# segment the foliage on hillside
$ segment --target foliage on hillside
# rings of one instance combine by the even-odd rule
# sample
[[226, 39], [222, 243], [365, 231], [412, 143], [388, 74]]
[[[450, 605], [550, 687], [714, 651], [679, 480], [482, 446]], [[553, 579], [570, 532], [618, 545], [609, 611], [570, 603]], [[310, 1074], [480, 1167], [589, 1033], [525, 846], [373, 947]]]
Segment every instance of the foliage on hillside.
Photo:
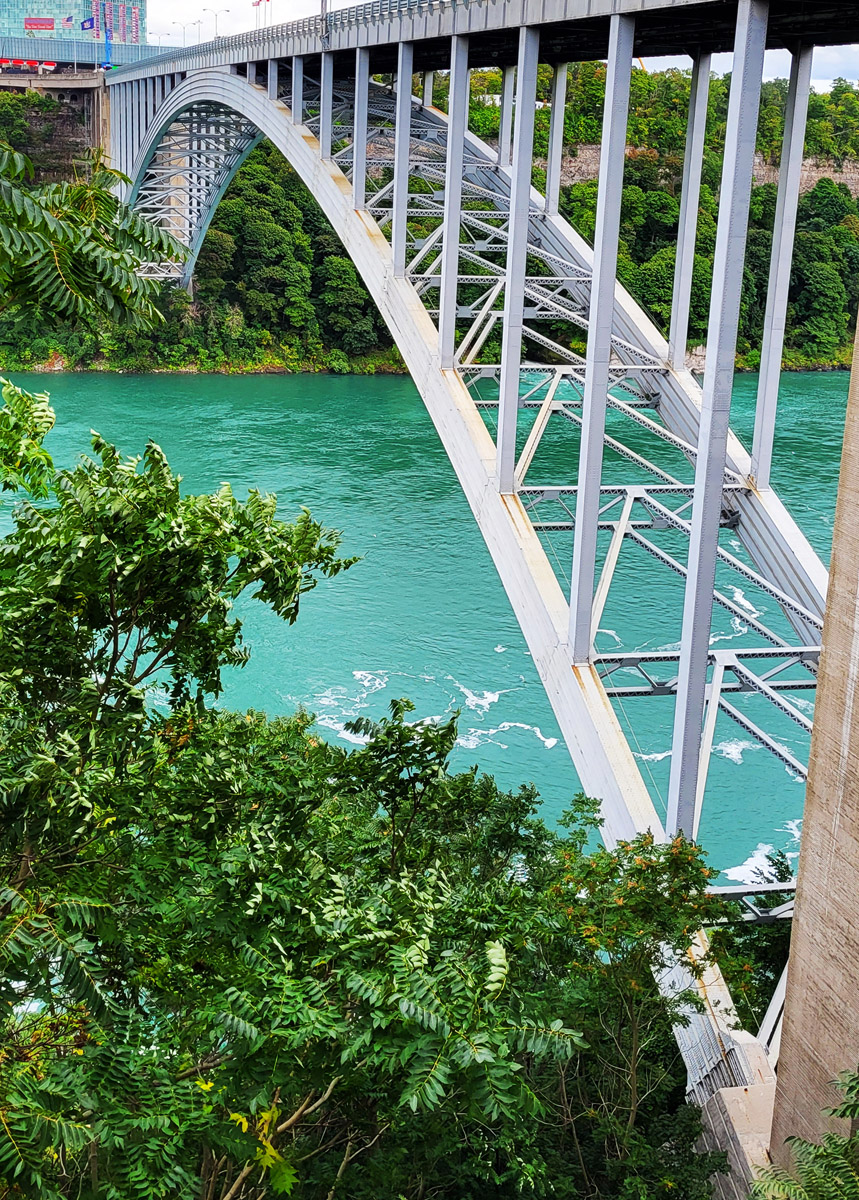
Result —
[[[138, 335], [110, 325], [15, 329], [0, 323], [0, 365], [10, 369], [58, 359], [68, 367], [98, 365], [127, 370], [172, 369], [401, 370], [402, 364], [382, 320], [335, 233], [307, 189], [272, 147], [264, 144], [240, 170], [215, 215], [198, 262], [193, 302], [173, 290], [160, 302], [167, 326], [157, 335]], [[619, 269], [621, 280], [664, 331], [670, 311], [690, 73], [677, 70], [650, 73], [633, 71], [629, 134], [632, 150], [626, 162]], [[801, 201], [791, 284], [785, 366], [848, 366], [850, 337], [859, 305], [859, 206], [839, 182], [823, 178]], [[729, 77], [712, 77], [690, 327], [690, 343], [705, 342]], [[753, 369], [759, 364], [776, 188], [767, 184], [753, 190], [748, 254], [738, 344], [739, 364]], [[828, 94], [811, 95], [806, 151], [839, 160], [859, 154], [859, 90], [839, 79]], [[598, 140], [606, 69], [600, 63], [571, 66], [564, 132], [570, 147]], [[777, 162], [783, 130], [786, 80], [765, 84], [757, 144], [766, 157]], [[498, 132], [499, 108], [483, 99], [500, 89], [500, 72], [473, 72], [471, 122], [476, 133], [491, 139]], [[593, 238], [597, 185], [593, 179], [562, 188], [561, 212], [586, 239]], [[549, 110], [537, 111], [536, 154], [546, 153]], [[567, 325], [554, 328], [551, 335], [582, 350], [584, 333]], [[552, 73], [540, 67], [538, 94], [548, 98]], [[447, 79], [436, 76], [436, 102], [444, 104]], [[482, 352], [487, 360], [498, 354], [497, 338], [490, 338]]]
[[215, 709], [223, 668], [241, 665], [248, 654], [232, 604], [248, 592], [291, 622], [317, 580], [354, 565], [338, 556], [338, 537], [303, 514], [285, 523], [269, 496], [185, 496], [156, 444], [129, 460], [96, 435], [92, 455], [56, 473], [42, 443], [54, 420], [47, 400], [6, 386], [0, 421], [0, 470], [5, 487], [25, 491], [0, 555], [0, 1183], [8, 1197], [122, 1200], [259, 1200], [268, 1196], [373, 1198], [569, 1197], [705, 1200], [719, 1156], [695, 1154], [698, 1114], [683, 1104], [682, 1072], [669, 1027], [678, 1007], [657, 995], [652, 974], [721, 908], [705, 891], [710, 875], [698, 850], [680, 839], [660, 846], [647, 834], [612, 851], [585, 849], [598, 824], [589, 801], [577, 800], [562, 839], [536, 818], [533, 788], [507, 795], [475, 770], [449, 774], [457, 721], [413, 723], [407, 702], [394, 702], [390, 719], [351, 727], [364, 746], [350, 752], [320, 742], [304, 714], [278, 720]]
[[[688, 70], [673, 69], [652, 72], [636, 67], [632, 70], [628, 138], [630, 146], [652, 149], [667, 157], [683, 155], [691, 75]], [[859, 159], [859, 86], [836, 78], [829, 93], [811, 93], [804, 154], [841, 163], [848, 159]], [[600, 139], [606, 68], [602, 62], [584, 62], [570, 65], [565, 120], [565, 145], [596, 144]], [[787, 79], [776, 79], [763, 84], [756, 149], [771, 162], [778, 163], [784, 129]], [[486, 70], [472, 73], [472, 129], [482, 137], [497, 136], [500, 111], [496, 105], [481, 103], [479, 97], [501, 94], [501, 71]], [[724, 143], [731, 73], [712, 76], [709, 95], [706, 146], [711, 171]], [[546, 107], [536, 112], [535, 150], [538, 155], [547, 153], [550, 110]], [[543, 64], [538, 71], [537, 100], [549, 102], [551, 94], [551, 68]], [[445, 108], [448, 82], [445, 75], [436, 75], [433, 98]]]

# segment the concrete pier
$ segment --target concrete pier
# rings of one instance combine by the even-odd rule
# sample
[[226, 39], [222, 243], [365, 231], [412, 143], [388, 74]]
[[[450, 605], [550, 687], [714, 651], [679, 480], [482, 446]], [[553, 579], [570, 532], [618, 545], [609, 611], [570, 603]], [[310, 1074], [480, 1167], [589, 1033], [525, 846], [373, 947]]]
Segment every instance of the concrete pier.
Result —
[[856, 998], [859, 994], [859, 620], [859, 342], [857, 338], [848, 404], [835, 523], [831, 570], [802, 835], [797, 892], [771, 1144], [773, 1160], [788, 1165], [790, 1154], [784, 1140], [793, 1134], [817, 1142], [826, 1131], [850, 1132], [845, 1122], [836, 1121], [821, 1111], [837, 1103], [838, 1093], [832, 1082], [840, 1072], [859, 1066], [859, 1021], [856, 1014]]

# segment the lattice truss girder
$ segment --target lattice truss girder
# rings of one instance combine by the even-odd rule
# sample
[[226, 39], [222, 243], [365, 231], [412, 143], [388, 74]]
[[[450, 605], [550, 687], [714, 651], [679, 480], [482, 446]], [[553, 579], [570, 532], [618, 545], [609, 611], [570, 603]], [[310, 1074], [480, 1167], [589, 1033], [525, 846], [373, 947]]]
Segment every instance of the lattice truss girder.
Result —
[[[167, 129], [147, 168], [137, 191], [135, 206], [139, 212], [165, 227], [192, 251], [198, 249], [214, 207], [238, 167], [259, 136], [255, 126], [237, 113], [212, 103], [199, 103], [179, 113]], [[149, 266], [145, 273], [159, 278], [182, 277], [182, 264], [169, 264], [159, 267]]]
[[[677, 649], [643, 649], [612, 610], [616, 584], [630, 558], [643, 590], [660, 588], [663, 577], [686, 578], [695, 447], [692, 439], [670, 429], [660, 415], [668, 366], [648, 345], [636, 341], [628, 326], [613, 332], [608, 397], [610, 420], [604, 443], [604, 476], [618, 480], [606, 485], [599, 518], [601, 569], [592, 610], [593, 655], [614, 704], [624, 707], [635, 738], [632, 710], [641, 698], [675, 695]], [[592, 273], [544, 215], [538, 197], [532, 196], [528, 228], [528, 258], [523, 331], [528, 359], [523, 362], [516, 486], [562, 584], [568, 586], [577, 484], [572, 472], [582, 420], [585, 359], [570, 343], [584, 341], [589, 325]], [[803, 747], [786, 743], [782, 725], [791, 724], [806, 741], [820, 634], [820, 616], [757, 568], [732, 531], [737, 515], [736, 495], [748, 486], [740, 474], [726, 466], [722, 501], [723, 533], [731, 545], [721, 545], [714, 607], [730, 621], [736, 649], [711, 649], [702, 753], [702, 775], [695, 821], [697, 829], [717, 717], [721, 714], [747, 733], [798, 778], [805, 776]], [[492, 430], [501, 368], [486, 351], [502, 335], [510, 202], [510, 172], [470, 142], [465, 148], [458, 259], [456, 367]], [[215, 201], [259, 134], [245, 118], [211, 104], [199, 104], [179, 114], [165, 134], [139, 188], [137, 208], [166, 225], [186, 244], [197, 249]], [[411, 111], [406, 273], [431, 317], [437, 320], [445, 230], [446, 124], [434, 112], [414, 103]], [[367, 208], [384, 232], [392, 229], [397, 97], [388, 87], [370, 85], [367, 127]], [[332, 94], [332, 157], [347, 176], [352, 174], [355, 93], [352, 81], [336, 79]], [[319, 81], [304, 76], [303, 123], [318, 136], [321, 126]], [[602, 623], [607, 611], [620, 631], [623, 651], [603, 645]], [[681, 610], [680, 597], [663, 634], [665, 647], [677, 642]], [[281, 70], [282, 96], [290, 103], [290, 72]]]

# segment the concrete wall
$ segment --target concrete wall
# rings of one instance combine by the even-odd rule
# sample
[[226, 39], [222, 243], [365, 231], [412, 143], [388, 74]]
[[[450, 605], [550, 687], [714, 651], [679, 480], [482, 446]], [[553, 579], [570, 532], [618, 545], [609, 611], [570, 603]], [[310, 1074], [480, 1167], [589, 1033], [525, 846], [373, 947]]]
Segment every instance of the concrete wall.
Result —
[[850, 1131], [845, 1123], [835, 1121], [820, 1110], [837, 1103], [838, 1093], [831, 1082], [838, 1073], [859, 1065], [859, 342], [857, 338], [849, 400], [834, 530], [833, 552], [802, 835], [797, 892], [771, 1146], [773, 1157], [784, 1164], [789, 1156], [784, 1139], [793, 1134], [816, 1142], [826, 1130]]
[[[825, 159], [809, 158], [804, 160], [801, 175], [800, 190], [803, 194], [811, 190], [820, 179], [829, 178], [845, 183], [854, 197], [859, 196], [859, 161], [851, 160], [841, 164]], [[580, 144], [575, 156], [565, 156], [562, 161], [561, 180], [564, 185], [598, 178], [600, 150], [599, 144]], [[755, 154], [754, 180], [755, 184], [777, 183], [779, 178], [779, 167], [767, 161], [763, 155]], [[545, 160], [536, 160], [538, 166], [545, 167]]]
[[710, 1151], [727, 1151], [730, 1173], [712, 1176], [713, 1200], [747, 1200], [750, 1186], [758, 1168], [769, 1166], [771, 1162], [768, 1150], [769, 1134], [772, 1118], [775, 1084], [759, 1084], [755, 1086], [720, 1089], [703, 1106], [701, 1148]]

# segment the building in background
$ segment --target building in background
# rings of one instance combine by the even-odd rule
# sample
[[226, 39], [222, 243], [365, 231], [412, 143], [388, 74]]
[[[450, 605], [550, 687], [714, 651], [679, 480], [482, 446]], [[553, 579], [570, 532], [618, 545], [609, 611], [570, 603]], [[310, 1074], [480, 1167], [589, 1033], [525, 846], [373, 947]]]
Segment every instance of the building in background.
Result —
[[146, 17], [146, 0], [134, 0], [134, 4], [115, 0], [3, 0], [0, 4], [0, 37], [47, 39], [62, 39], [105, 43], [108, 36], [113, 43], [123, 45], [145, 45], [147, 40]]

